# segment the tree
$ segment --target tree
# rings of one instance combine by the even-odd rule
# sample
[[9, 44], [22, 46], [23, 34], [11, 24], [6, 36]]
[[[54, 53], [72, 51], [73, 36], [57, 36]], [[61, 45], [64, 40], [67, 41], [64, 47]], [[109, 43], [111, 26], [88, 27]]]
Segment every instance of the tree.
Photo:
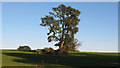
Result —
[[41, 18], [42, 22], [40, 25], [43, 26], [47, 26], [49, 30], [48, 34], [47, 32], [48, 38], [48, 42], [55, 41], [59, 42], [56, 44], [55, 45], [55, 46], [59, 46], [59, 49], [63, 47], [65, 47], [69, 45], [74, 39], [74, 33], [75, 35], [78, 31], [78, 27], [77, 26], [80, 20], [79, 18], [78, 20], [78, 17], [80, 13], [80, 11], [69, 6], [67, 7], [64, 5], [62, 4], [57, 7], [51, 9], [56, 13], [49, 12], [49, 15], [44, 16], [46, 17]]
[[78, 42], [78, 39], [74, 39], [74, 41], [70, 43], [70, 45], [66, 47], [66, 50], [69, 51], [77, 51], [77, 49], [80, 45], [81, 47], [81, 42]]

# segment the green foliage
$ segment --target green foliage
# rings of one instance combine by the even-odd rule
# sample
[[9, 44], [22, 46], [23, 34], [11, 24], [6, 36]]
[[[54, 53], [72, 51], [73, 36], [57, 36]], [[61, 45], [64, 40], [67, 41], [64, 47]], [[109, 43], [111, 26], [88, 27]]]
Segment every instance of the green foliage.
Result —
[[75, 35], [78, 31], [78, 26], [77, 28], [78, 22], [81, 20], [79, 19], [78, 18], [78, 17], [80, 13], [80, 11], [69, 6], [68, 7], [62, 4], [59, 6], [51, 9], [56, 13], [49, 12], [49, 15], [44, 16], [46, 17], [41, 18], [42, 22], [40, 25], [43, 26], [48, 27], [49, 31], [47, 34], [48, 36], [48, 42], [55, 41], [59, 42], [56, 44], [54, 45], [56, 46], [60, 46], [58, 47], [62, 46], [61, 44], [62, 42], [63, 46], [68, 46], [68, 44], [74, 40], [74, 33]]
[[18, 50], [27, 51], [31, 50], [32, 49], [28, 46], [20, 46], [19, 45]]
[[43, 49], [37, 49], [36, 52], [36, 54], [41, 54], [42, 53], [41, 50]]
[[75, 40], [68, 45], [70, 46], [66, 46], [66, 50], [69, 51], [78, 51], [77, 48], [82, 45], [81, 44], [80, 41], [79, 43], [77, 39], [73, 39]]
[[54, 55], [55, 53], [54, 49], [52, 48], [45, 48], [41, 50], [42, 55], [43, 54], [47, 54]]

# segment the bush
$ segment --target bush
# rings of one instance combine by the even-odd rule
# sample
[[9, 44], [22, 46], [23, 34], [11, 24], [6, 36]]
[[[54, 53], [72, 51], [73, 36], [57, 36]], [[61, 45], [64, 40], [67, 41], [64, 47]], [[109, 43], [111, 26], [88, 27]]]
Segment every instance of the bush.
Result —
[[46, 54], [54, 55], [55, 53], [54, 49], [52, 48], [45, 48], [41, 50], [41, 53]]
[[28, 46], [20, 46], [19, 45], [18, 50], [27, 51], [31, 50], [32, 49]]
[[48, 48], [40, 49], [36, 51], [37, 54], [41, 54], [54, 55], [68, 55], [68, 53], [65, 47], [63, 47], [63, 48], [55, 50], [52, 48]]
[[43, 49], [37, 49], [36, 52], [36, 54], [41, 54], [41, 50]]

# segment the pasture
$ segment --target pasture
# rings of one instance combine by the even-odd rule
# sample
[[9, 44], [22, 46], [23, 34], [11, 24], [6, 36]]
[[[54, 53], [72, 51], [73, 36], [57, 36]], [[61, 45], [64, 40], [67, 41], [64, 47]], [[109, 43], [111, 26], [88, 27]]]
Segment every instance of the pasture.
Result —
[[53, 67], [51, 68], [56, 67], [58, 68], [59, 67], [62, 68], [60, 67], [64, 68], [62, 67], [68, 68], [66, 67], [71, 68], [73, 68], [81, 66], [118, 66], [118, 53], [106, 53], [90, 52], [75, 52], [69, 51], [69, 55], [51, 55], [37, 54], [33, 52], [29, 52], [14, 50], [2, 50], [2, 64], [3, 68], [14, 66], [14, 67], [17, 66], [24, 68], [21, 66], [24, 66], [26, 68], [25, 66], [29, 66], [33, 68], [33, 67], [46, 68]]

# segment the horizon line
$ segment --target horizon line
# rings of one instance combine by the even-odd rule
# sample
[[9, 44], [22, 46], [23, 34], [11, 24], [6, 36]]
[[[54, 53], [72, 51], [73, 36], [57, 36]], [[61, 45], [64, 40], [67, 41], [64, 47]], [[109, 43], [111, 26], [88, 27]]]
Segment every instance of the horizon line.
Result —
[[[103, 53], [101, 52], [106, 53], [120, 53], [120, 51], [96, 51], [84, 50], [78, 50], [81, 52], [99, 52]], [[0, 50], [17, 50], [17, 48], [0, 48]], [[31, 48], [31, 50], [37, 50], [37, 48]], [[43, 49], [42, 47], [41, 49]], [[53, 47], [53, 49], [54, 49], [54, 48]]]

